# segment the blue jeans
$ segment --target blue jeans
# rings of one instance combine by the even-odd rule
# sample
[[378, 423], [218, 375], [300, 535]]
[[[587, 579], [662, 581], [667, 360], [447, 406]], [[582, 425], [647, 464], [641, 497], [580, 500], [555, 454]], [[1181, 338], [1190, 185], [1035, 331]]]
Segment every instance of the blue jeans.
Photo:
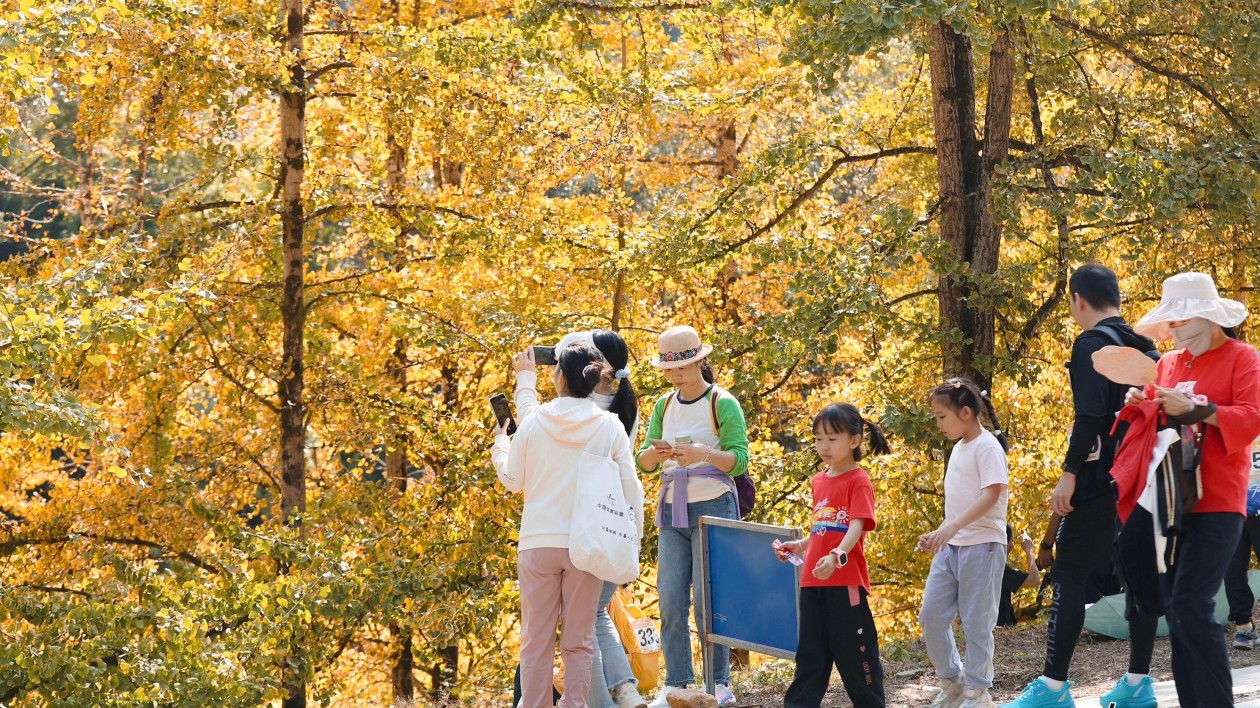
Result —
[[637, 682], [634, 676], [617, 630], [607, 611], [608, 604], [618, 587], [615, 583], [605, 582], [599, 600], [595, 624], [595, 650], [588, 704], [592, 708], [615, 708], [611, 698], [610, 690], [627, 681]]
[[1179, 701], [1182, 706], [1228, 706], [1233, 704], [1231, 665], [1222, 627], [1215, 617], [1215, 597], [1222, 584], [1227, 567], [1242, 534], [1244, 517], [1236, 512], [1187, 513], [1178, 542], [1175, 562], [1161, 578], [1171, 647], [1171, 663]]
[[[701, 582], [700, 569], [701, 548], [698, 527], [700, 517], [709, 516], [732, 520], [737, 518], [736, 500], [732, 493], [726, 493], [717, 499], [687, 504], [688, 528], [679, 528], [663, 525], [659, 531], [658, 566], [658, 589], [660, 598], [661, 642], [666, 664], [666, 686], [685, 687], [695, 682], [689, 624], [693, 608], [693, 597], [698, 597]], [[717, 683], [730, 684], [729, 647], [717, 644], [714, 648], [714, 676]], [[703, 643], [704, 620], [696, 615], [695, 621]], [[667, 521], [671, 518], [671, 504], [665, 503], [662, 517]]]

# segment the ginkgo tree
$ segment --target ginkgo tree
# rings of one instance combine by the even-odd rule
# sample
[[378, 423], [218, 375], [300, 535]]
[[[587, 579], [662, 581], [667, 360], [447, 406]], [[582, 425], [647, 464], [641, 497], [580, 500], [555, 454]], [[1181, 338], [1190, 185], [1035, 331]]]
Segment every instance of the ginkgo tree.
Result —
[[[1214, 271], [1223, 288], [1248, 301], [1255, 276], [1256, 91], [1254, 12], [1225, 3], [1187, 10], [1170, 2], [950, 3], [299, 2], [18, 2], [0, 16], [0, 137], [4, 235], [20, 246], [0, 267], [0, 364], [7, 372], [0, 454], [0, 691], [5, 703], [366, 704], [450, 696], [474, 704], [505, 694], [517, 646], [514, 534], [521, 504], [497, 486], [489, 466], [489, 395], [512, 388], [509, 353], [577, 329], [616, 328], [632, 346], [632, 378], [646, 408], [668, 385], [648, 364], [657, 333], [672, 323], [694, 324], [714, 346], [717, 374], [749, 412], [760, 521], [799, 524], [807, 517], [811, 413], [832, 400], [850, 400], [886, 426], [896, 453], [871, 462], [882, 524], [869, 543], [877, 611], [889, 637], [910, 636], [927, 563], [912, 539], [940, 522], [943, 441], [929, 425], [922, 397], [945, 374], [963, 373], [987, 382], [1012, 442], [1012, 524], [1037, 529], [1070, 420], [1063, 367], [1073, 334], [1062, 308], [1070, 268], [1097, 259], [1121, 272], [1131, 315], [1156, 296], [1163, 275], [1192, 267]], [[641, 591], [652, 592], [655, 540], [649, 529]]]

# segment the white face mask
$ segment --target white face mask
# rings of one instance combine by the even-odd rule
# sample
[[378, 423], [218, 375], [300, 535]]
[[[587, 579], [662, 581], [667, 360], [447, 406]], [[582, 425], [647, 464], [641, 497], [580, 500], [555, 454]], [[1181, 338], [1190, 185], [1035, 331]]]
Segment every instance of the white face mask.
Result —
[[1203, 317], [1192, 318], [1182, 325], [1171, 329], [1176, 347], [1180, 349], [1185, 349], [1195, 356], [1200, 356], [1210, 348], [1214, 330], [1213, 323]]

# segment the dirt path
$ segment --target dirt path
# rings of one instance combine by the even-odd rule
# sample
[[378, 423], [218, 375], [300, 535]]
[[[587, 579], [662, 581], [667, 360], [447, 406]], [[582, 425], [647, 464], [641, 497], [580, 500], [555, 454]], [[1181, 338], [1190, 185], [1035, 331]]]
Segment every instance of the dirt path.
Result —
[[[998, 703], [1015, 698], [1026, 684], [1040, 674], [1044, 659], [1045, 624], [1024, 624], [1014, 628], [1000, 628], [996, 634], [996, 667], [995, 684], [991, 694]], [[1074, 657], [1072, 675], [1074, 696], [1097, 695], [1111, 689], [1117, 679], [1128, 669], [1128, 643], [1085, 633]], [[888, 708], [916, 708], [929, 702], [936, 683], [922, 645], [918, 643], [905, 647], [887, 647], [885, 665]], [[781, 708], [783, 691], [792, 674], [790, 665], [775, 663], [737, 677], [736, 686], [746, 685], [740, 693], [740, 706], [768, 708]], [[1159, 681], [1172, 679], [1167, 637], [1157, 639], [1151, 674]], [[837, 676], [833, 674], [833, 682], [823, 706], [833, 708], [850, 706]], [[1236, 668], [1260, 664], [1260, 651], [1231, 650], [1232, 665]]]

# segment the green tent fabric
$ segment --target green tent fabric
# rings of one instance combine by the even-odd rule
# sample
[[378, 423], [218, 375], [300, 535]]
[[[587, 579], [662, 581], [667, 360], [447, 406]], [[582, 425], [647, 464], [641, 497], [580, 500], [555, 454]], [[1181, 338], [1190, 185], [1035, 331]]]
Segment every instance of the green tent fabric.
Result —
[[[1118, 639], [1129, 639], [1128, 624], [1124, 617], [1124, 594], [1119, 594], [1104, 597], [1087, 609], [1084, 624], [1085, 629], [1094, 633]], [[1218, 621], [1223, 623], [1227, 620], [1228, 608], [1223, 585], [1217, 592], [1215, 614]], [[1260, 599], [1260, 571], [1250, 570], [1248, 574], [1248, 581], [1254, 595]], [[1161, 617], [1156, 636], [1166, 636], [1168, 633], [1167, 622]]]

